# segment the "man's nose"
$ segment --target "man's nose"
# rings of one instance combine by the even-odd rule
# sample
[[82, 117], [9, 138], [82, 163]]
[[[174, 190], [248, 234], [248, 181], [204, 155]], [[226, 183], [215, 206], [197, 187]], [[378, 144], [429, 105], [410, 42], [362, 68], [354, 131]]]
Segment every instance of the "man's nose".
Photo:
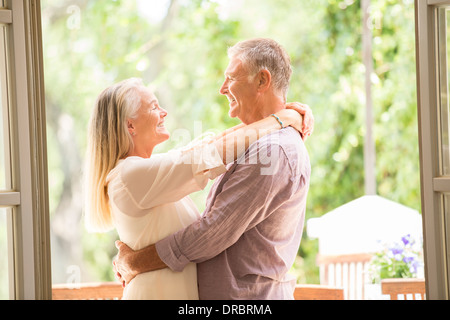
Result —
[[227, 80], [225, 80], [222, 85], [219, 91], [221, 93], [219, 94], [225, 95], [228, 91], [228, 85]]

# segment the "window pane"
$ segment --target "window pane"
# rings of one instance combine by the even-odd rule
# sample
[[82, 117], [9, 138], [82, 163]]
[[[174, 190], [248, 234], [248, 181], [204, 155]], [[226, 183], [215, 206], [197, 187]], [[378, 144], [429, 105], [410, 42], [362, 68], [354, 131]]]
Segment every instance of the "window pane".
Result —
[[9, 172], [9, 159], [7, 162], [7, 155], [9, 155], [9, 134], [4, 130], [8, 130], [8, 107], [7, 84], [7, 79], [6, 48], [5, 41], [6, 43], [6, 26], [0, 26], [0, 105], [1, 109], [0, 116], [0, 190], [8, 189], [7, 178], [6, 172]]
[[8, 268], [9, 260], [9, 256], [11, 253], [8, 249], [8, 229], [7, 225], [8, 221], [7, 216], [8, 212], [6, 211], [9, 209], [2, 208], [0, 211], [0, 300], [5, 300], [9, 299], [9, 266]]
[[[449, 234], [450, 230], [450, 194], [443, 194], [444, 202], [444, 218], [443, 216], [444, 222], [444, 231], [447, 236], [446, 237], [446, 243], [447, 253], [450, 245], [450, 238]], [[450, 255], [447, 254], [447, 265], [450, 265]], [[449, 277], [450, 277], [450, 268], [447, 268], [447, 272]]]
[[[6, 169], [5, 154], [10, 154], [4, 150], [9, 150], [9, 143], [8, 139], [9, 135], [5, 133], [5, 122], [8, 116], [7, 84], [6, 59], [5, 49], [6, 33], [6, 26], [0, 26], [0, 105], [1, 109], [0, 116], [0, 189], [6, 189]], [[9, 258], [7, 226], [7, 209], [2, 208], [0, 211], [0, 300], [9, 299], [9, 273], [8, 269]]]
[[441, 174], [446, 175], [450, 174], [449, 125], [449, 115], [448, 92], [448, 48], [449, 41], [448, 32], [448, 25], [449, 27], [447, 8], [442, 8], [438, 10], [438, 28], [439, 40], [438, 44], [439, 64], [439, 98], [441, 134], [441, 157], [442, 161]]

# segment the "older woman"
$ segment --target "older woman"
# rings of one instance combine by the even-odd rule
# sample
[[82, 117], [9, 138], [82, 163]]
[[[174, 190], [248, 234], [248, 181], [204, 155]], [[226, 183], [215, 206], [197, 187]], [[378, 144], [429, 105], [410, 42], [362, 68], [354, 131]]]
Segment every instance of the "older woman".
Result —
[[[297, 111], [286, 109], [255, 123], [236, 126], [209, 140], [204, 140], [189, 146], [161, 154], [152, 154], [155, 146], [169, 139], [170, 135], [163, 123], [168, 112], [160, 106], [156, 97], [139, 79], [132, 78], [113, 85], [102, 92], [98, 98], [89, 124], [86, 176], [86, 223], [89, 230], [96, 231], [106, 231], [116, 228], [121, 240], [135, 251], [157, 241], [197, 220], [201, 216], [188, 194], [205, 188], [209, 179], [213, 179], [226, 171], [225, 165], [235, 160], [254, 142], [262, 136], [278, 130], [283, 126], [291, 125], [301, 132], [302, 118]], [[174, 272], [167, 268], [138, 275], [124, 289], [123, 299], [198, 299], [196, 272], [196, 265], [192, 263], [181, 272]]]

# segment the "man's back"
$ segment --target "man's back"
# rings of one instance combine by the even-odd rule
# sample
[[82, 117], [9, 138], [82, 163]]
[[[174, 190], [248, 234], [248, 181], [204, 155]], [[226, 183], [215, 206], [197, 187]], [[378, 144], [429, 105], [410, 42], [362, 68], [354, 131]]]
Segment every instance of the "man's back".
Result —
[[276, 133], [263, 137], [251, 146], [244, 157], [238, 159], [222, 177], [218, 179], [212, 188], [207, 201], [207, 207], [200, 224], [209, 229], [210, 237], [206, 243], [197, 242], [198, 247], [207, 257], [209, 252], [212, 257], [198, 259], [198, 278], [200, 299], [292, 299], [295, 280], [287, 274], [293, 263], [299, 247], [302, 234], [310, 175], [310, 164], [307, 151], [297, 131], [292, 128], [287, 128]]

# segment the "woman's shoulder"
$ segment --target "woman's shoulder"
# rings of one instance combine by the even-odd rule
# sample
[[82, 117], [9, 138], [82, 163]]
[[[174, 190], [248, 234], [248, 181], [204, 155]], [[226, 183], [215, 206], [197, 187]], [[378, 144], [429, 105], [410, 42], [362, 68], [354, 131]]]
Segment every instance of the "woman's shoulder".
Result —
[[165, 166], [170, 166], [178, 158], [174, 152], [169, 152], [165, 153], [154, 154], [148, 158], [144, 158], [136, 156], [131, 156], [124, 159], [119, 160], [119, 161], [115, 168], [111, 171], [111, 175], [116, 176], [121, 176], [124, 180], [128, 177], [135, 179], [141, 177], [155, 174]]
[[145, 159], [140, 157], [135, 156], [131, 156], [123, 159], [119, 159], [117, 162], [115, 167], [110, 171], [107, 177], [107, 181], [109, 181], [119, 176], [123, 170], [123, 169], [133, 167], [141, 161]]
[[125, 159], [119, 159], [115, 167], [108, 173], [106, 180], [107, 183], [111, 182], [111, 181], [117, 177], [118, 177], [120, 171], [123, 166], [123, 164], [125, 161]]

